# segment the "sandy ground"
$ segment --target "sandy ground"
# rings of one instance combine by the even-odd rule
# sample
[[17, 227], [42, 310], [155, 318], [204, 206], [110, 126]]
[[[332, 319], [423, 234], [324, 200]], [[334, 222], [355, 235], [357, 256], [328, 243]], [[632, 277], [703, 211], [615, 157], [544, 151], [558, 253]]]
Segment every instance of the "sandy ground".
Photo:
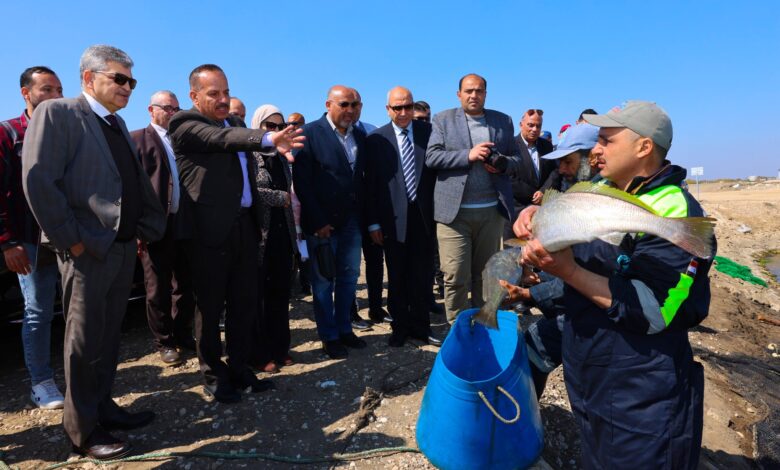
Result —
[[[154, 422], [143, 429], [117, 434], [132, 441], [137, 453], [168, 451], [252, 452], [294, 458], [324, 457], [336, 453], [359, 452], [383, 447], [416, 446], [414, 430], [423, 391], [438, 349], [412, 342], [399, 349], [386, 347], [390, 330], [387, 324], [375, 325], [371, 331], [358, 334], [370, 343], [366, 350], [352, 351], [348, 360], [331, 361], [322, 354], [315, 330], [310, 296], [292, 301], [293, 355], [297, 362], [274, 376], [278, 389], [264, 394], [246, 395], [240, 404], [226, 406], [210, 401], [202, 392], [196, 359], [192, 357], [181, 367], [164, 367], [153, 352], [141, 304], [131, 304], [126, 321], [114, 395], [119, 403], [133, 410], [152, 409], [158, 414]], [[760, 316], [780, 321], [780, 291], [776, 282], [762, 288], [712, 271], [713, 300], [709, 318], [690, 334], [698, 360], [705, 364], [706, 376], [704, 438], [700, 469], [729, 469], [770, 468], [771, 462], [756, 451], [766, 447], [767, 427], [780, 409], [777, 383], [780, 376], [780, 361], [767, 346], [780, 343], [780, 327], [758, 320]], [[22, 358], [18, 325], [3, 325], [0, 331], [0, 378], [0, 449], [4, 462], [26, 469], [39, 468], [69, 459], [69, 449], [61, 426], [62, 412], [33, 409], [28, 399], [29, 381]], [[739, 188], [732, 188], [733, 183], [703, 183], [700, 197], [708, 213], [718, 219], [719, 254], [751, 267], [755, 274], [770, 280], [757, 260], [765, 250], [780, 249], [780, 184], [750, 184], [742, 181]], [[546, 444], [540, 468], [579, 468], [578, 436], [570, 412], [560, 369], [552, 375], [541, 402]], [[405, 469], [432, 468], [422, 454], [398, 453], [353, 461], [305, 465], [266, 461], [179, 457], [114, 465], [123, 468], [312, 468]], [[360, 413], [361, 398], [369, 387], [381, 394], [379, 404], [372, 413]], [[53, 330], [57, 381], [62, 384], [61, 321]], [[447, 333], [443, 316], [432, 316], [437, 334]], [[366, 305], [364, 284], [359, 286], [362, 305]], [[68, 468], [94, 468], [93, 464], [79, 463]], [[361, 427], [360, 418], [366, 418], [367, 425]]]

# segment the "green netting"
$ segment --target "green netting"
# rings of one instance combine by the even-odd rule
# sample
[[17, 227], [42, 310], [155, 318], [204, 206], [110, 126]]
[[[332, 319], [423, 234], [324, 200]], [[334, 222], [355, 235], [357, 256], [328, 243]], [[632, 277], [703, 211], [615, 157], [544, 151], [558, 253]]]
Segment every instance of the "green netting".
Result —
[[766, 281], [753, 275], [750, 268], [747, 266], [739, 264], [728, 258], [720, 256], [716, 256], [714, 259], [715, 263], [715, 268], [716, 270], [735, 278], [744, 280], [750, 283], [766, 287], [767, 285]]

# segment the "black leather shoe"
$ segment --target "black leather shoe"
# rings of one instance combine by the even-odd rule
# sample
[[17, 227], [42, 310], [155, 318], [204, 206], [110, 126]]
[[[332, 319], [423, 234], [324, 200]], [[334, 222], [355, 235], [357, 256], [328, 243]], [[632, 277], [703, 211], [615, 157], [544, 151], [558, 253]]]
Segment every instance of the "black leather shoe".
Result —
[[377, 309], [370, 309], [368, 314], [369, 318], [372, 322], [377, 323], [388, 322], [388, 323], [392, 322], [392, 318], [388, 312], [383, 308]]
[[246, 370], [242, 376], [231, 381], [233, 385], [237, 390], [250, 391], [253, 393], [258, 393], [270, 390], [275, 389], [275, 385], [272, 380], [267, 379], [259, 380], [250, 370]]
[[146, 410], [135, 413], [131, 413], [121, 408], [117, 408], [117, 412], [109, 418], [100, 419], [99, 423], [102, 428], [106, 430], [129, 430], [142, 427], [150, 423], [155, 417], [155, 412], [148, 410]]
[[432, 335], [428, 335], [427, 338], [427, 343], [430, 345], [434, 346], [439, 347], [442, 345], [443, 341], [440, 339]]
[[444, 315], [445, 311], [443, 306], [435, 302], [432, 302], [429, 308], [430, 312], [431, 313], [439, 315]]
[[331, 359], [343, 359], [348, 356], [348, 352], [345, 346], [338, 340], [332, 341], [323, 341], [323, 349]]
[[344, 345], [356, 349], [362, 349], [367, 347], [367, 343], [363, 340], [359, 338], [353, 333], [348, 333], [340, 336], [340, 342]]
[[230, 382], [218, 382], [215, 384], [203, 386], [206, 394], [212, 397], [218, 402], [228, 404], [236, 403], [241, 401], [241, 395]]
[[81, 456], [101, 460], [110, 460], [124, 457], [129, 454], [132, 448], [130, 443], [119, 440], [98, 426], [93, 431], [83, 446], [80, 447], [73, 444], [72, 447], [73, 452]]
[[182, 363], [183, 361], [178, 351], [174, 348], [164, 347], [159, 350], [159, 354], [162, 361], [164, 363], [167, 365], [177, 365]]
[[389, 339], [388, 344], [390, 347], [401, 347], [405, 344], [407, 339], [406, 335], [394, 333], [392, 333]]

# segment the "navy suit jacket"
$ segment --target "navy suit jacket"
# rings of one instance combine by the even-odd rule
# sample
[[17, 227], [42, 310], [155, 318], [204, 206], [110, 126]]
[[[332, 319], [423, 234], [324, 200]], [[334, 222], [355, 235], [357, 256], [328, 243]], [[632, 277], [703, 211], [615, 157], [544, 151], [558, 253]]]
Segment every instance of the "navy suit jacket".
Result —
[[[365, 179], [365, 222], [367, 226], [379, 223], [384, 238], [392, 239], [402, 243], [406, 241], [408, 201], [400, 154], [394, 128], [389, 122], [370, 134], [366, 140]], [[419, 121], [412, 121], [412, 128], [415, 157], [415, 173], [417, 181], [417, 201], [428, 236], [433, 233], [433, 192], [435, 184], [435, 172], [425, 165], [425, 154], [432, 128], [430, 124]]]
[[538, 138], [536, 144], [538, 153], [540, 160], [540, 175], [537, 175], [530, 153], [522, 138], [521, 134], [516, 134], [515, 140], [520, 151], [521, 161], [521, 170], [512, 179], [512, 190], [514, 199], [515, 209], [518, 213], [532, 203], [532, 197], [535, 192], [551, 186], [555, 177], [553, 173], [557, 168], [557, 160], [548, 160], [540, 157], [553, 151], [553, 147], [550, 142], [542, 138]]
[[295, 192], [301, 204], [301, 226], [304, 233], [311, 235], [317, 230], [329, 224], [335, 228], [343, 226], [352, 215], [360, 216], [361, 208], [360, 204], [364, 166], [364, 157], [365, 133], [357, 128], [353, 128], [353, 135], [358, 149], [354, 172], [349, 164], [346, 153], [325, 115], [323, 117], [304, 126], [305, 143], [303, 148], [296, 153], [293, 168], [293, 179]]

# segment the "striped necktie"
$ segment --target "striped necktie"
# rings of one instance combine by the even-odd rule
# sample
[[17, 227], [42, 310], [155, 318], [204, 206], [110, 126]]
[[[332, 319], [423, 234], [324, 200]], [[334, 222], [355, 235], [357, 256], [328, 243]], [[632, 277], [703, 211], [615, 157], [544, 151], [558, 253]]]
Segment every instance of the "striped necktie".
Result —
[[402, 135], [401, 160], [407, 195], [410, 202], [414, 202], [416, 198], [417, 182], [415, 172], [415, 159], [413, 146], [408, 136], [408, 129], [402, 129]]

